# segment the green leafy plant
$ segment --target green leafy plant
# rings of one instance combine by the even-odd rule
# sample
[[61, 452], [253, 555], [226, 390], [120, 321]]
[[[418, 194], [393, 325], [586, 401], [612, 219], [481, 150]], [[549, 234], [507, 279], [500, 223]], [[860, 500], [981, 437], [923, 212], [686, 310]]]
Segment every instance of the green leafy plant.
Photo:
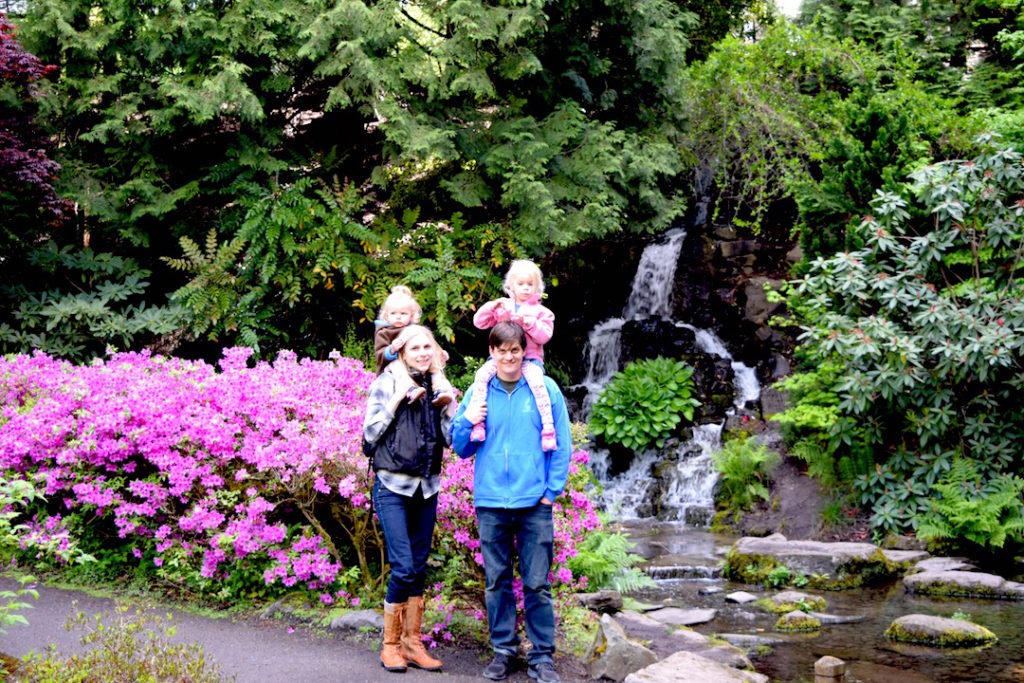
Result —
[[[30, 483], [22, 480], [2, 480], [0, 484], [0, 562], [6, 564], [19, 546], [20, 538], [26, 529], [24, 525], [16, 523], [23, 506], [37, 497], [35, 490]], [[6, 633], [6, 628], [12, 625], [29, 623], [20, 612], [32, 606], [24, 598], [38, 599], [38, 593], [31, 585], [35, 578], [27, 575], [18, 575], [17, 579], [19, 587], [12, 590], [8, 589], [0, 590], [0, 634]]]
[[692, 422], [695, 408], [701, 404], [694, 397], [693, 369], [681, 361], [662, 358], [631, 362], [624, 370], [615, 374], [594, 404], [589, 423], [590, 431], [610, 443], [616, 443], [635, 450], [655, 445], [662, 448], [665, 441], [683, 421]]
[[931, 488], [935, 495], [928, 501], [917, 527], [917, 536], [929, 542], [950, 543], [963, 539], [984, 548], [1002, 548], [1007, 542], [1018, 544], [1024, 542], [1024, 479], [1012, 474], [985, 480], [971, 461], [959, 459], [953, 463], [949, 472]]
[[568, 565], [574, 576], [586, 576], [588, 580], [587, 585], [589, 589], [612, 588], [619, 591], [630, 591], [652, 586], [654, 581], [634, 564], [643, 560], [641, 556], [631, 553], [632, 543], [624, 534], [603, 530], [590, 532], [582, 544], [577, 546], [577, 555], [569, 560]]
[[106, 252], [94, 253], [91, 249], [77, 250], [49, 241], [28, 254], [29, 265], [43, 282], [36, 283], [41, 289], [34, 291], [22, 281], [0, 287], [12, 310], [9, 322], [0, 323], [0, 349], [6, 352], [31, 352], [36, 349], [73, 360], [87, 360], [102, 354], [108, 345], [123, 349], [155, 341], [174, 332], [183, 319], [183, 310], [173, 305], [147, 305], [150, 271], [141, 267], [132, 259]]
[[103, 681], [149, 681], [153, 683], [177, 683], [183, 681], [198, 683], [218, 683], [223, 680], [219, 665], [208, 660], [200, 645], [172, 642], [176, 632], [175, 621], [171, 615], [162, 616], [141, 608], [132, 611], [127, 605], [119, 604], [112, 611], [89, 618], [82, 612], [78, 612], [67, 620], [66, 629], [83, 631], [80, 642], [90, 648], [84, 653], [63, 657], [53, 654], [31, 656], [19, 672], [19, 680], [29, 683], [89, 683]]
[[719, 474], [716, 497], [719, 506], [732, 511], [745, 511], [758, 500], [767, 501], [770, 495], [767, 485], [771, 471], [781, 462], [781, 455], [775, 451], [770, 450], [764, 445], [744, 436], [743, 437], [728, 439], [720, 450], [712, 454], [712, 461]]
[[767, 574], [766, 583], [773, 588], [779, 588], [788, 585], [793, 576], [792, 570], [783, 565], [778, 565]]

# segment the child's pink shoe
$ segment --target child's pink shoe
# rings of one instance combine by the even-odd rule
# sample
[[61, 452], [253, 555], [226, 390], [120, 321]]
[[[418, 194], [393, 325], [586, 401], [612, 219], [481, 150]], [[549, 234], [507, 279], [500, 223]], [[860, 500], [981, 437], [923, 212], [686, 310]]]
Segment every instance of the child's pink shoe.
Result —
[[486, 438], [485, 422], [481, 421], [473, 425], [470, 436], [470, 442], [483, 442]]
[[541, 447], [544, 452], [557, 450], [557, 442], [555, 430], [551, 427], [543, 429], [541, 433]]

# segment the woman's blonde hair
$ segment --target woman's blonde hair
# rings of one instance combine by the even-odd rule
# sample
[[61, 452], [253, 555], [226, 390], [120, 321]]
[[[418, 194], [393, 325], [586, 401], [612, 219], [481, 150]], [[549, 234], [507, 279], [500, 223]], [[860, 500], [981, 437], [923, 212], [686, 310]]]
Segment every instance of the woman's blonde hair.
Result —
[[405, 357], [411, 339], [417, 335], [423, 334], [430, 340], [434, 347], [435, 351], [428, 372], [433, 373], [439, 371], [443, 366], [443, 362], [441, 359], [440, 349], [430, 329], [424, 326], [417, 324], [410, 324], [404, 328], [402, 333], [406, 338], [406, 342], [397, 355], [402, 362], [408, 368]]
[[407, 285], [399, 284], [392, 287], [391, 292], [382, 305], [378, 315], [378, 319], [383, 320], [387, 312], [400, 308], [409, 307], [413, 310], [412, 323], [418, 323], [422, 314], [422, 309], [414, 297], [411, 289]]
[[503, 285], [504, 290], [509, 296], [513, 296], [512, 291], [512, 278], [518, 275], [525, 275], [531, 277], [536, 285], [536, 294], [542, 294], [544, 290], [544, 284], [541, 271], [535, 263], [529, 260], [523, 259], [518, 259], [511, 262], [505, 277]]

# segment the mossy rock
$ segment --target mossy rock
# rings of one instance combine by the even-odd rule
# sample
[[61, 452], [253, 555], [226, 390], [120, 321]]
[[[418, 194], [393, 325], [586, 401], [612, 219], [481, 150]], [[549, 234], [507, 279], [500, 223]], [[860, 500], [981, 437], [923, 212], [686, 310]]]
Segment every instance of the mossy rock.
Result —
[[756, 601], [757, 606], [766, 611], [775, 614], [783, 614], [795, 611], [813, 611], [824, 612], [827, 606], [824, 598], [796, 591], [784, 591], [773, 596]]
[[962, 648], [994, 644], [999, 638], [989, 629], [965, 620], [927, 615], [912, 614], [897, 618], [884, 633], [887, 638], [899, 642], [910, 643], [945, 648]]
[[777, 621], [775, 625], [776, 630], [787, 632], [806, 632], [819, 631], [821, 628], [821, 622], [817, 619], [801, 611], [793, 611], [781, 616]]
[[767, 584], [768, 575], [779, 565], [776, 559], [769, 556], [751, 555], [740, 553], [733, 547], [727, 554], [723, 568], [723, 577], [733, 581], [760, 585]]

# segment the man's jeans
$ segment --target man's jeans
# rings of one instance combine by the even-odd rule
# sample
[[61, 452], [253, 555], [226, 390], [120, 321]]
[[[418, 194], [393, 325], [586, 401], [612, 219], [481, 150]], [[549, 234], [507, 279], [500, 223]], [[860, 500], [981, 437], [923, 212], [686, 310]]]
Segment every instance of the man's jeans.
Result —
[[422, 595], [426, 576], [426, 569], [436, 518], [438, 494], [424, 500], [421, 488], [411, 497], [402, 496], [391, 491], [382, 485], [379, 479], [375, 478], [373, 489], [373, 502], [385, 539], [391, 571], [386, 597], [388, 603], [396, 604], [404, 602], [410, 597]]
[[518, 549], [519, 569], [523, 581], [526, 633], [533, 646], [528, 655], [530, 665], [553, 661], [555, 624], [553, 604], [548, 576], [553, 556], [553, 519], [551, 505], [538, 504], [529, 508], [477, 508], [478, 521], [486, 579], [485, 598], [493, 650], [512, 656], [517, 655], [519, 640], [516, 630], [516, 604], [513, 589], [513, 553]]

